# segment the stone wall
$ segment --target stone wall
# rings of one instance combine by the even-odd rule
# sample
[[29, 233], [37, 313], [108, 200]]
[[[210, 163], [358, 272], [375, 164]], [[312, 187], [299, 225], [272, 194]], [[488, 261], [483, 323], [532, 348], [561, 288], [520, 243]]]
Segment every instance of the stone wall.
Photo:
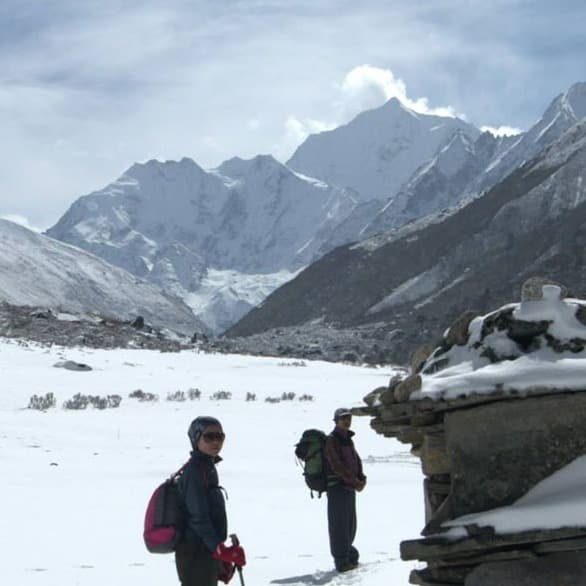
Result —
[[[424, 538], [401, 542], [401, 559], [427, 562], [427, 566], [412, 572], [410, 582], [425, 586], [500, 586], [586, 584], [586, 527], [579, 526], [526, 530], [498, 535], [492, 526], [459, 523], [458, 534], [450, 533], [446, 521], [511, 505], [535, 486], [586, 453], [586, 301], [564, 298], [564, 288], [537, 278], [524, 284], [522, 304], [509, 304], [482, 317], [467, 311], [446, 332], [438, 347], [424, 346], [413, 355], [410, 374], [392, 378], [387, 387], [378, 388], [364, 398], [367, 406], [353, 411], [358, 415], [371, 415], [371, 426], [378, 433], [410, 445], [412, 453], [420, 458], [423, 477], [425, 516]], [[549, 375], [547, 383], [531, 374], [540, 365], [542, 374], [561, 364], [571, 364], [571, 385]], [[472, 380], [482, 385], [496, 373], [515, 373], [515, 360], [523, 361], [524, 381], [517, 378], [474, 389]], [[428, 393], [426, 385], [436, 390]]]
[[[425, 538], [401, 542], [401, 555], [404, 560], [427, 561], [427, 567], [411, 573], [410, 583], [428, 586], [464, 585], [469, 586], [503, 586], [524, 584], [558, 586], [557, 582], [531, 582], [529, 578], [537, 573], [545, 576], [549, 573], [540, 569], [551, 556], [551, 564], [560, 559], [559, 554], [586, 550], [586, 528], [547, 530], [498, 535], [488, 527], [467, 527], [468, 536], [455, 541], [444, 539], [441, 523], [454, 518], [511, 504], [539, 482], [586, 452], [586, 393], [572, 393], [535, 389], [524, 398], [498, 393], [491, 395], [473, 395], [450, 401], [421, 400], [417, 401], [388, 402], [393, 390], [380, 388], [376, 392], [379, 403], [354, 410], [356, 414], [372, 416], [371, 426], [379, 433], [411, 445], [412, 452], [420, 457], [423, 476], [426, 526], [421, 530]], [[576, 585], [586, 582], [586, 567], [579, 559], [570, 564]]]

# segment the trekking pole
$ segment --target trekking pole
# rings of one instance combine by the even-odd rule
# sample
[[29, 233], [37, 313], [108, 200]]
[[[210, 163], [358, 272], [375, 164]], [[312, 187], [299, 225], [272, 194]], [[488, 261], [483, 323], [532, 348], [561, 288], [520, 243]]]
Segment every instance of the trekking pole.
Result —
[[[243, 569], [240, 565], [235, 565], [236, 569], [237, 569], [241, 586], [245, 586], [245, 584], [243, 576]], [[240, 543], [238, 538], [236, 534], [231, 534], [230, 537], [232, 545], [238, 546]]]

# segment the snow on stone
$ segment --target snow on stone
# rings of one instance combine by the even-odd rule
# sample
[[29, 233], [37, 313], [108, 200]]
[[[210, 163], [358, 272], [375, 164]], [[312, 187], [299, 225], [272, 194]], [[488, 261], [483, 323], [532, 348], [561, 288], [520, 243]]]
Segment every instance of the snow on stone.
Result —
[[469, 514], [444, 523], [441, 527], [452, 528], [441, 535], [447, 539], [465, 536], [464, 526], [473, 524], [483, 527], [494, 527], [496, 534], [504, 534], [535, 530], [555, 529], [569, 527], [586, 527], [586, 517], [586, 456], [581, 456], [566, 466], [540, 482], [512, 505], [478, 513]]
[[[509, 304], [494, 312], [474, 319], [468, 327], [469, 337], [466, 345], [454, 345], [448, 351], [433, 353], [422, 370], [433, 370], [434, 362], [441, 366], [433, 374], [422, 374], [422, 389], [410, 396], [413, 401], [427, 398], [440, 399], [451, 399], [472, 394], [487, 394], [497, 391], [522, 394], [540, 392], [586, 390], [586, 327], [585, 323], [586, 301], [560, 298], [560, 288], [554, 285], [544, 285], [542, 299], [527, 299], [518, 304]], [[527, 337], [529, 347], [524, 348], [518, 340], [523, 340], [523, 333], [515, 340], [516, 335], [498, 325], [499, 317], [507, 320], [510, 313], [510, 319], [517, 320], [518, 327], [531, 329], [531, 323], [536, 325], [536, 333], [531, 339]]]

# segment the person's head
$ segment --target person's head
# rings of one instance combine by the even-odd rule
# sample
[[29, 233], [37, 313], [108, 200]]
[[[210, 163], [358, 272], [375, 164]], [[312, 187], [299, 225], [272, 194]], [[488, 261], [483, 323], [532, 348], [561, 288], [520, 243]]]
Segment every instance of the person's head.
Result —
[[220, 422], [215, 418], [208, 416], [200, 416], [193, 420], [188, 430], [188, 435], [193, 449], [210, 456], [217, 456], [222, 449], [225, 436]]
[[346, 408], [342, 407], [335, 410], [333, 419], [337, 426], [341, 428], [346, 430], [350, 429], [352, 421], [352, 415], [350, 410]]

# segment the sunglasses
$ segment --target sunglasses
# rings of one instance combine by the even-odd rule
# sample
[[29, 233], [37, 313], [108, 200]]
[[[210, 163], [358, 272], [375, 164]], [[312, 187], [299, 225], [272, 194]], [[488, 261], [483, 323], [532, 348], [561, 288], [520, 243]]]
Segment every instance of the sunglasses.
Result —
[[224, 441], [226, 435], [222, 432], [207, 432], [202, 434], [203, 439], [207, 443], [220, 442]]

